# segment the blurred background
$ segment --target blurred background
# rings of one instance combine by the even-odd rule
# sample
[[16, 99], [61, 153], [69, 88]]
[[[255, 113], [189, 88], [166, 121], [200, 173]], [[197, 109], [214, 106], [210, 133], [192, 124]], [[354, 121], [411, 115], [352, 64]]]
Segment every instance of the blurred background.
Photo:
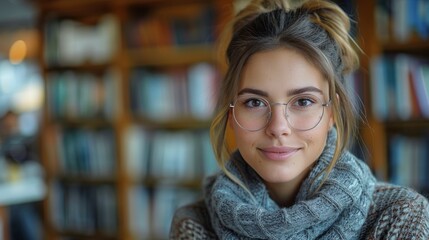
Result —
[[[202, 179], [218, 170], [209, 139], [209, 128], [220, 82], [225, 71], [225, 63], [219, 53], [218, 41], [232, 15], [247, 4], [245, 0], [0, 0], [0, 239], [167, 239], [173, 213], [176, 208], [201, 197]], [[429, 0], [335, 0], [353, 20], [351, 33], [365, 54], [361, 54], [361, 67], [344, 81], [362, 119], [358, 137], [351, 150], [369, 164], [377, 179], [411, 187], [427, 196], [429, 185], [429, 31]], [[235, 140], [228, 138], [232, 148]]]
[[40, 36], [36, 26], [37, 12], [36, 8], [27, 2], [2, 0], [0, 4], [0, 217], [0, 239], [42, 239], [41, 201], [46, 195], [46, 188], [43, 179], [44, 172], [40, 160], [38, 141], [41, 111], [43, 102], [43, 83], [38, 60], [38, 52], [40, 48]]

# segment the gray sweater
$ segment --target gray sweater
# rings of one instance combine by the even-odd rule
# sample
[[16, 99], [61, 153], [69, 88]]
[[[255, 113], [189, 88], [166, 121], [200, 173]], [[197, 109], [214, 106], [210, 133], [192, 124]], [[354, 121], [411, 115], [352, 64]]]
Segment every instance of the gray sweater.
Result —
[[[343, 154], [335, 166], [327, 181], [320, 190], [321, 194], [314, 196], [310, 194], [313, 185], [309, 184], [310, 180], [318, 179], [318, 173], [325, 168], [332, 156], [336, 135], [336, 131], [330, 131], [325, 149], [306, 181], [302, 185], [296, 200], [295, 208], [280, 209], [270, 200], [266, 190], [257, 175], [244, 161], [239, 153], [234, 154], [229, 164], [229, 170], [247, 185], [255, 196], [253, 199], [244, 191], [234, 183], [221, 174], [208, 180], [205, 189], [205, 202], [201, 201], [179, 209], [174, 217], [171, 229], [171, 239], [196, 239], [213, 238], [217, 235], [224, 239], [246, 238], [273, 239], [292, 239], [299, 236], [305, 239], [313, 239], [322, 237], [340, 239], [386, 239], [429, 239], [429, 207], [427, 199], [411, 189], [379, 182], [374, 182], [374, 178], [365, 164], [348, 153]], [[218, 186], [213, 188], [217, 181]]]
[[301, 185], [293, 205], [286, 207], [280, 207], [271, 199], [263, 181], [259, 176], [246, 162], [238, 151], [232, 155], [226, 166], [229, 172], [241, 181], [243, 186], [247, 186], [247, 190], [228, 177], [223, 173], [208, 178], [204, 187], [205, 202], [209, 212], [212, 226], [218, 236], [222, 239], [271, 239], [275, 240], [288, 239], [358, 239], [363, 225], [367, 216], [376, 181], [367, 165], [347, 151], [343, 152], [328, 175], [325, 172], [332, 160], [336, 148], [337, 134], [336, 129], [332, 128], [329, 132], [324, 150]]
[[[360, 239], [366, 239], [370, 240], [375, 239], [429, 239], [429, 205], [426, 198], [411, 189], [382, 182], [377, 182], [372, 196], [372, 200], [366, 220], [362, 228]], [[218, 239], [213, 230], [207, 208], [203, 199], [188, 205], [180, 208], [176, 210], [171, 226], [170, 235], [170, 239]]]

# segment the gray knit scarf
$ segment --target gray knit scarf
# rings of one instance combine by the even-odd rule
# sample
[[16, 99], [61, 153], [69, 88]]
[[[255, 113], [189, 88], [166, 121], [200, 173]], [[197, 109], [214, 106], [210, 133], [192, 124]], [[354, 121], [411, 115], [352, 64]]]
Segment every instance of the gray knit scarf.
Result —
[[322, 154], [315, 164], [308, 177], [303, 182], [293, 205], [289, 207], [281, 208], [270, 198], [263, 182], [257, 174], [243, 159], [238, 151], [233, 154], [226, 167], [229, 171], [247, 186], [252, 195], [234, 182], [223, 173], [207, 178], [204, 187], [204, 193], [206, 204], [208, 208], [213, 228], [220, 239], [340, 239], [357, 239], [368, 212], [375, 183], [375, 179], [366, 164], [348, 152], [343, 153], [324, 183], [317, 192], [314, 192], [323, 178], [322, 173], [332, 159], [335, 149], [336, 131], [333, 127], [329, 132], [326, 146]]

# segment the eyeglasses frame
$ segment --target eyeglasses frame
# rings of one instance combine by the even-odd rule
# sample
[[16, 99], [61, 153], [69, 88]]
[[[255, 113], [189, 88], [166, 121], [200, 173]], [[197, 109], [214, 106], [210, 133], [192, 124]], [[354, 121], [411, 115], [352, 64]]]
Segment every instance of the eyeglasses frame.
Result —
[[234, 110], [237, 99], [235, 99], [234, 104], [230, 103], [229, 107], [234, 109], [233, 110], [233, 117], [235, 121], [239, 127], [250, 132], [256, 132], [261, 130], [267, 127], [271, 120], [272, 112], [271, 107], [277, 105], [283, 105], [284, 107], [284, 115], [289, 127], [297, 131], [308, 131], [313, 129], [317, 127], [320, 123], [324, 115], [324, 111], [325, 107], [329, 107], [331, 104], [331, 99], [330, 99], [325, 103], [320, 104], [323, 108], [322, 114], [319, 119], [317, 123], [312, 127], [308, 129], [303, 129], [305, 130], [295, 128], [292, 126], [288, 119], [287, 110], [286, 111], [287, 106], [293, 98], [292, 98], [287, 102], [286, 103], [282, 102], [270, 102], [266, 99], [262, 97], [259, 97], [269, 104], [270, 108], [268, 119], [265, 125], [262, 127], [256, 130], [251, 130], [244, 127], [239, 123], [235, 115], [235, 111]]

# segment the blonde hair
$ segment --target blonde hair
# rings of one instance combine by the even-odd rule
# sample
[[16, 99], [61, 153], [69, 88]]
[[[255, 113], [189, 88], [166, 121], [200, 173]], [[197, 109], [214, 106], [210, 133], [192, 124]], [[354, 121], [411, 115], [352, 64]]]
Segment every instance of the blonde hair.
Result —
[[335, 4], [324, 0], [313, 0], [301, 1], [301, 5], [293, 6], [289, 1], [281, 0], [255, 0], [237, 14], [223, 38], [224, 50], [227, 66], [227, 71], [221, 86], [221, 90], [210, 131], [213, 149], [218, 163], [222, 170], [232, 179], [244, 187], [236, 178], [229, 173], [225, 166], [231, 154], [228, 150], [226, 135], [228, 119], [229, 106], [237, 93], [242, 70], [248, 59], [254, 54], [258, 52], [280, 48], [287, 48], [295, 50], [304, 56], [320, 70], [329, 84], [329, 95], [332, 101], [333, 115], [337, 131], [336, 149], [332, 160], [325, 172], [325, 177], [329, 174], [342, 152], [348, 147], [356, 132], [357, 126], [356, 112], [343, 84], [344, 76], [356, 69], [359, 63], [357, 54], [355, 50], [357, 46], [349, 34], [350, 26], [350, 20], [341, 8]]

